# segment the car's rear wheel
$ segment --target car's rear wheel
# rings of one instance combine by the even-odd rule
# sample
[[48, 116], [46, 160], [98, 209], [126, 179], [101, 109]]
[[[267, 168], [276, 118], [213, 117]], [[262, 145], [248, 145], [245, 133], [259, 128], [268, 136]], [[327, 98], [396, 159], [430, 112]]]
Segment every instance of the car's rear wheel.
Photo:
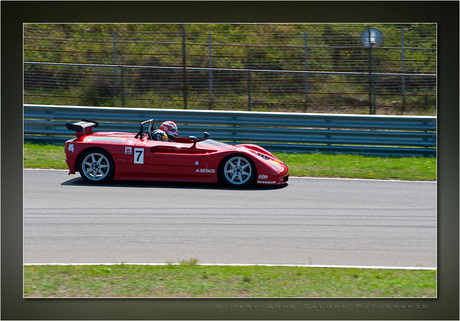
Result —
[[109, 153], [100, 149], [95, 150], [88, 150], [81, 156], [79, 164], [79, 171], [82, 178], [86, 181], [90, 183], [105, 183], [112, 180], [114, 172], [114, 163]]
[[220, 167], [219, 174], [220, 180], [227, 185], [235, 187], [244, 187], [252, 184], [256, 175], [256, 169], [254, 164], [251, 159], [244, 155], [236, 154], [235, 155], [231, 155], [223, 160]]

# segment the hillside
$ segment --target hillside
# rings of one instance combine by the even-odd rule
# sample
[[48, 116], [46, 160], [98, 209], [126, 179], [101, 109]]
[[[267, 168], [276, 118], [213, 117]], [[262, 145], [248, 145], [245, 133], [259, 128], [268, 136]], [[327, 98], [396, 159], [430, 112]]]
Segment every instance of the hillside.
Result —
[[[277, 111], [352, 113], [405, 114], [432, 115], [436, 114], [436, 24], [385, 24], [368, 26], [363, 24], [150, 24], [27, 24], [24, 29], [25, 103], [104, 106]], [[361, 33], [369, 27], [378, 29], [384, 36], [383, 47], [369, 51], [361, 43]]]

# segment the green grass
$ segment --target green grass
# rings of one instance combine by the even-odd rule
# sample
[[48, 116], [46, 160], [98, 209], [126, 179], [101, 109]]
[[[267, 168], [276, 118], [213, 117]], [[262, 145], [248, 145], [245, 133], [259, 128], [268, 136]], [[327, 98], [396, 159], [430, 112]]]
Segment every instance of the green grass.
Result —
[[419, 298], [436, 297], [436, 270], [389, 270], [346, 268], [286, 267], [264, 266], [206, 266], [188, 262], [175, 265], [171, 264], [162, 266], [125, 265], [63, 266], [24, 266], [24, 297], [31, 297], [310, 297], [354, 297]]
[[436, 180], [436, 158], [418, 157], [374, 157], [355, 155], [350, 155], [340, 154], [336, 155], [320, 154], [275, 154], [288, 165], [291, 176], [333, 177], [351, 178], [386, 179], [411, 180]]
[[[291, 176], [333, 177], [350, 178], [385, 179], [412, 180], [436, 180], [436, 158], [414, 157], [390, 158], [361, 156], [357, 155], [301, 154], [295, 154], [275, 153], [275, 155], [288, 165]], [[24, 168], [42, 168], [67, 169], [65, 161], [64, 146], [32, 144], [34, 143], [24, 143]]]
[[55, 169], [68, 169], [65, 161], [64, 145], [61, 146], [29, 143], [25, 142], [24, 145], [24, 168], [32, 168]]

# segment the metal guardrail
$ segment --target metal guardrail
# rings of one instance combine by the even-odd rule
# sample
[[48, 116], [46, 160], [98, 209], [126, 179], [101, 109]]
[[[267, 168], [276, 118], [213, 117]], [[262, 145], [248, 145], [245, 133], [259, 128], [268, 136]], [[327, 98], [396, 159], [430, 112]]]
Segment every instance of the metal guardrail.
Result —
[[178, 125], [181, 136], [193, 135], [201, 137], [205, 131], [211, 133], [211, 138], [233, 144], [248, 142], [256, 143], [272, 151], [309, 153], [314, 152], [347, 153], [382, 156], [420, 156], [431, 157], [436, 156], [436, 117], [422, 116], [417, 117], [399, 116], [342, 115], [324, 114], [246, 112], [127, 108], [33, 105], [24, 105], [24, 139], [30, 141], [44, 142], [60, 144], [76, 135], [67, 129], [64, 123], [79, 121], [83, 118], [99, 121], [98, 131], [128, 131], [134, 134], [138, 131], [140, 122], [146, 119], [153, 118], [157, 127], [165, 120], [173, 120]]

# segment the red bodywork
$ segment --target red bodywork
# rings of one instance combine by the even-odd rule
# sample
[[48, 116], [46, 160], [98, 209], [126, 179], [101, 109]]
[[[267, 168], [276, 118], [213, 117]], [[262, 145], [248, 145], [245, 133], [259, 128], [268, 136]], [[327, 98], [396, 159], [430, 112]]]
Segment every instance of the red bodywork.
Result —
[[65, 146], [66, 161], [69, 168], [69, 174], [75, 174], [78, 169], [79, 156], [83, 151], [94, 148], [106, 150], [113, 158], [115, 170], [113, 180], [135, 180], [193, 182], [217, 182], [219, 166], [224, 158], [233, 154], [242, 154], [247, 156], [254, 162], [257, 172], [255, 183], [262, 185], [277, 185], [284, 184], [288, 179], [288, 167], [271, 153], [259, 146], [252, 144], [229, 145], [218, 142], [211, 139], [195, 142], [187, 138], [180, 138], [173, 142], [149, 140], [146, 135], [141, 139], [135, 137], [136, 133], [112, 132], [100, 132], [92, 133], [92, 129], [87, 128], [85, 132], [77, 131], [77, 138], [66, 141]]

